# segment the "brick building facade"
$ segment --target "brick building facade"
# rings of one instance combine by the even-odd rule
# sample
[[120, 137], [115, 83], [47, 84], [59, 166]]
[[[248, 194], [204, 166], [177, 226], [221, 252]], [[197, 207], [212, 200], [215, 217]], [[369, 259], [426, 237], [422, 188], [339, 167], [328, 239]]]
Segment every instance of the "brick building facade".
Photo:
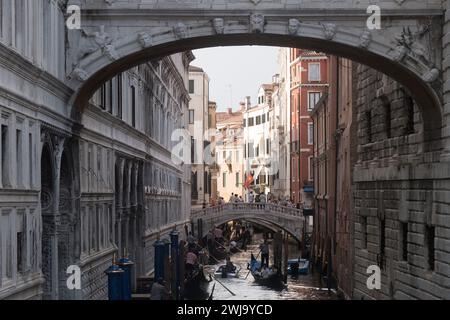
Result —
[[312, 51], [297, 49], [290, 49], [290, 76], [291, 81], [290, 92], [291, 130], [290, 134], [291, 148], [290, 164], [291, 166], [291, 198], [294, 203], [302, 203], [307, 207], [312, 205], [313, 195], [313, 176], [312, 167], [313, 145], [312, 120], [309, 114], [322, 95], [328, 89], [328, 58], [326, 55]]

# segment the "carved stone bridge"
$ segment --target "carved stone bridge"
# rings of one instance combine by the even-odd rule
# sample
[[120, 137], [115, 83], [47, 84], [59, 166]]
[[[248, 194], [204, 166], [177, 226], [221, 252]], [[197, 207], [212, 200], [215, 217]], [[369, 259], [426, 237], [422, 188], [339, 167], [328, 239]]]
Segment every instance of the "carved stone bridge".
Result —
[[276, 231], [281, 229], [287, 232], [300, 242], [304, 225], [303, 210], [269, 203], [227, 203], [227, 204], [216, 206], [193, 212], [190, 216], [196, 230], [201, 230], [202, 235], [216, 225], [220, 225], [235, 220], [244, 220], [255, 223]]

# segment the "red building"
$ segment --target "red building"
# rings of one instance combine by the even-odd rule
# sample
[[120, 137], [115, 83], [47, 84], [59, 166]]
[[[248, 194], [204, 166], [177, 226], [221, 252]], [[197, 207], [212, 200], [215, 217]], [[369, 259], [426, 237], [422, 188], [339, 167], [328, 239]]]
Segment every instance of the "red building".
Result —
[[356, 146], [355, 142], [357, 138], [356, 117], [353, 106], [356, 97], [354, 95], [356, 86], [353, 75], [355, 64], [349, 60], [332, 56], [329, 60], [329, 73], [330, 85], [329, 90], [319, 101], [311, 113], [314, 124], [315, 135], [314, 154], [314, 188], [315, 192], [313, 245], [312, 252], [313, 260], [332, 281], [338, 289], [347, 297], [352, 297], [353, 252], [352, 223], [353, 219], [352, 204], [352, 169], [355, 163], [356, 155]]
[[291, 104], [290, 108], [291, 114], [291, 197], [294, 203], [302, 203], [307, 207], [312, 206], [313, 202], [314, 189], [313, 184], [313, 171], [312, 166], [314, 137], [313, 122], [309, 114], [322, 96], [327, 90], [329, 85], [328, 80], [328, 57], [324, 54], [312, 51], [300, 49], [290, 49], [290, 72], [291, 76], [290, 97]]

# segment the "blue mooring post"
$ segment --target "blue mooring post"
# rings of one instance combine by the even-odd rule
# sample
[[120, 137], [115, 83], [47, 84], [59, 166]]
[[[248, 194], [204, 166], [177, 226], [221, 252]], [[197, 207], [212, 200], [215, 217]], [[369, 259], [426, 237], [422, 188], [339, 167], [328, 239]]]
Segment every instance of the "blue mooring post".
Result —
[[108, 277], [108, 296], [109, 300], [123, 300], [123, 282], [124, 270], [122, 269], [117, 265], [113, 264], [105, 271]]
[[164, 267], [165, 247], [165, 243], [162, 241], [158, 239], [154, 244], [155, 251], [154, 270], [155, 275], [154, 276], [156, 282], [159, 278], [164, 278]]
[[120, 267], [124, 272], [122, 279], [123, 279], [123, 283], [122, 287], [123, 293], [123, 300], [131, 300], [132, 298], [131, 276], [132, 268], [134, 264], [132, 261], [127, 258], [124, 258], [120, 259], [118, 264]]
[[175, 294], [177, 301], [179, 297], [180, 278], [179, 273], [179, 260], [180, 262], [179, 253], [179, 232], [175, 229], [171, 232], [170, 236], [172, 253], [176, 254], [174, 255], [176, 256], [172, 257], [172, 261], [175, 265], [176, 270], [175, 279]]
[[171, 243], [170, 239], [164, 239], [161, 241], [163, 241], [165, 248], [164, 246], [164, 251], [165, 257], [170, 257]]

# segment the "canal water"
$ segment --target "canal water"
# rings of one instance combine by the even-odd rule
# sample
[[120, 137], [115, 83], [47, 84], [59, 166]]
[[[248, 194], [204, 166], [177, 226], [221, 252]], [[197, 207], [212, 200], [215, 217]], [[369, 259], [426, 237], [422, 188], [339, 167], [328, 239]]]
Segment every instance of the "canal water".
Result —
[[[214, 281], [209, 284], [208, 290], [210, 294], [215, 282], [215, 287], [213, 295], [213, 300], [333, 300], [337, 299], [335, 291], [328, 292], [327, 288], [324, 288], [325, 284], [321, 282], [320, 278], [317, 272], [312, 275], [300, 275], [295, 279], [288, 275], [288, 283], [284, 288], [274, 289], [257, 284], [251, 274], [248, 274], [247, 265], [250, 260], [251, 253], [253, 252], [255, 256], [259, 253], [259, 246], [262, 242], [262, 235], [255, 233], [253, 243], [247, 246], [247, 251], [234, 254], [231, 258], [234, 265], [241, 269], [238, 278], [222, 278], [218, 275], [216, 279], [236, 295], [233, 295], [218, 282]], [[289, 259], [294, 259], [298, 258], [298, 251], [296, 245], [290, 245], [289, 252]], [[213, 274], [224, 262], [214, 265], [205, 267], [205, 274]], [[274, 259], [271, 255], [270, 260]], [[271, 254], [274, 252], [272, 248]]]

